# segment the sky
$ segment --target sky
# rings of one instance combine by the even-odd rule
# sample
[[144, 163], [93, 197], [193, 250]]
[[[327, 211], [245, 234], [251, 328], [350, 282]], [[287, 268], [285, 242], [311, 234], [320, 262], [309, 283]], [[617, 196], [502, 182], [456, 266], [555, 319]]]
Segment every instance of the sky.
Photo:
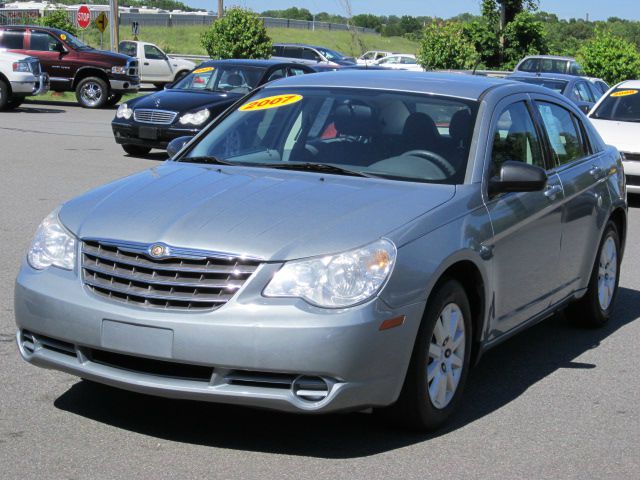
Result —
[[[466, 12], [480, 14], [480, 0], [351, 0], [353, 14], [368, 13], [379, 15], [392, 15], [435, 16], [447, 18]], [[590, 20], [604, 20], [612, 16], [634, 20], [640, 20], [640, 0], [541, 0], [540, 4], [541, 10], [556, 14], [561, 18], [584, 18], [588, 12]], [[294, 6], [308, 9], [313, 13], [324, 11], [331, 13], [345, 14], [341, 0], [225, 0], [225, 7], [239, 5], [259, 12], [270, 9], [284, 9]], [[182, 0], [187, 4], [194, 7], [215, 11], [217, 7], [217, 0]]]

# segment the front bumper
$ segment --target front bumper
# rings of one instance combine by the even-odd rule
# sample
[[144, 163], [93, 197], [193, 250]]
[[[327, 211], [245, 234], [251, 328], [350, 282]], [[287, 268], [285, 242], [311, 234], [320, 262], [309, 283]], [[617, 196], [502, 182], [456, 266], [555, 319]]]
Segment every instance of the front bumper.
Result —
[[111, 123], [116, 143], [123, 144], [136, 145], [160, 149], [166, 149], [169, 142], [176, 138], [184, 136], [194, 136], [201, 131], [196, 128], [177, 128], [171, 125], [142, 124], [131, 121], [125, 124], [125, 121], [115, 120]]
[[626, 188], [628, 193], [640, 194], [640, 160], [624, 160], [623, 164], [626, 180]]
[[46, 93], [50, 87], [49, 74], [43, 73], [38, 75], [26, 74], [26, 78], [23, 78], [16, 81], [12, 81], [11, 84], [12, 93], [21, 96], [34, 96]]
[[[299, 412], [328, 412], [388, 405], [396, 400], [401, 389], [425, 304], [417, 304], [394, 310], [379, 300], [345, 310], [322, 310], [295, 299], [265, 299], [259, 292], [280, 265], [264, 264], [233, 299], [217, 310], [202, 313], [158, 310], [130, 306], [98, 297], [84, 288], [76, 273], [53, 268], [37, 272], [24, 263], [16, 282], [15, 311], [20, 352], [25, 360], [35, 365], [64, 371], [88, 379], [129, 390], [172, 398], [203, 400]], [[96, 360], [96, 354], [115, 352], [123, 358], [167, 362], [180, 366], [211, 367], [211, 377], [194, 379], [189, 376], [158, 374], [153, 371]], [[283, 385], [282, 378], [296, 379], [302, 376], [326, 379], [328, 389], [325, 398], [311, 400], [299, 398], [293, 385]], [[380, 322], [404, 314], [406, 318], [403, 326], [379, 332]], [[270, 376], [281, 380], [279, 384], [264, 380]]]
[[109, 81], [111, 91], [121, 94], [130, 93], [135, 93], [139, 90], [140, 86], [140, 77], [123, 77], [121, 78], [110, 78]]

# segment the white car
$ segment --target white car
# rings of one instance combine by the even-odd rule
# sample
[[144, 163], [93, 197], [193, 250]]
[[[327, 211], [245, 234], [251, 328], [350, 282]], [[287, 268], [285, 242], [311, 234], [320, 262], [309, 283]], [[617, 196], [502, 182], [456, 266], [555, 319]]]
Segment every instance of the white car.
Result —
[[37, 58], [15, 53], [0, 50], [0, 110], [7, 110], [17, 108], [24, 100], [28, 96], [38, 95], [47, 92], [49, 88], [49, 78], [46, 73], [42, 73], [40, 63]]
[[589, 114], [589, 118], [605, 142], [616, 147], [623, 155], [623, 163], [627, 184], [627, 192], [632, 193], [640, 193], [640, 80], [633, 80], [620, 83], [611, 89], [598, 101]]
[[409, 54], [394, 54], [385, 57], [373, 63], [374, 66], [392, 69], [417, 71], [423, 71], [423, 69], [417, 62], [415, 55]]
[[393, 54], [393, 52], [383, 51], [368, 51], [356, 59], [357, 65], [368, 65], [372, 64], [381, 59]]
[[132, 57], [136, 57], [139, 61], [139, 74], [141, 83], [151, 83], [160, 88], [169, 83], [172, 83], [178, 80], [195, 68], [196, 64], [191, 61], [174, 57], [170, 57], [166, 54], [155, 44], [140, 41], [126, 40], [119, 43], [119, 52]]

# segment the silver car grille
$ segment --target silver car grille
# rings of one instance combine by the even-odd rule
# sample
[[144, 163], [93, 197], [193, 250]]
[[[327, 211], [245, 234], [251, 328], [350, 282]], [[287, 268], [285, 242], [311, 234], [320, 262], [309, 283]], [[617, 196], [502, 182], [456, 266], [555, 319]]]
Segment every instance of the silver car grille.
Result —
[[136, 60], [129, 60], [127, 63], [127, 75], [132, 76], [138, 76], [138, 61]]
[[171, 124], [175, 119], [177, 115], [177, 112], [168, 111], [151, 109], [135, 109], [134, 112], [134, 120], [138, 122], [145, 123], [165, 125]]
[[216, 309], [228, 302], [244, 284], [260, 265], [261, 261], [223, 254], [186, 250], [169, 247], [172, 252], [171, 257], [158, 259], [149, 256], [149, 245], [120, 242], [85, 240], [82, 244], [82, 276], [84, 284], [96, 294], [120, 302], [147, 307], [188, 310]]

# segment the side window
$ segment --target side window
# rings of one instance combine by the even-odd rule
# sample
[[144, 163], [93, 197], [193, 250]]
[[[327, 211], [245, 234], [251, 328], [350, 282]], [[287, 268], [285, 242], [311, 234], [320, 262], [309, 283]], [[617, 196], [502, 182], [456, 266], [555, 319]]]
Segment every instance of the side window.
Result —
[[402, 57], [401, 59], [401, 63], [404, 64], [415, 64], [417, 63], [416, 59], [414, 59], [410, 57]]
[[594, 102], [599, 100], [602, 96], [604, 92], [601, 92], [599, 87], [591, 82], [587, 82], [587, 85], [591, 92], [594, 99]]
[[16, 30], [5, 30], [0, 32], [0, 48], [12, 49], [16, 50], [20, 50], [24, 49], [24, 31]]
[[519, 69], [520, 71], [529, 72], [535, 72], [537, 69], [537, 62], [533, 59], [528, 59], [523, 62]]
[[572, 62], [570, 63], [569, 72], [570, 74], [575, 75], [581, 76], [585, 75], [585, 73], [581, 66], [576, 62]]
[[284, 47], [284, 51], [283, 55], [284, 57], [293, 58], [302, 58], [302, 49], [298, 47]]
[[584, 82], [577, 82], [575, 87], [578, 98], [582, 101], [589, 102], [596, 102], [591, 91], [587, 84]]
[[517, 102], [506, 107], [500, 114], [493, 137], [491, 176], [497, 175], [501, 165], [507, 160], [524, 162], [531, 165], [535, 165], [546, 169], [540, 141], [535, 125], [525, 102]]
[[294, 76], [303, 75], [307, 72], [301, 68], [295, 67], [290, 67], [289, 70], [289, 76]]
[[149, 59], [160, 60], [165, 60], [166, 57], [163, 52], [153, 45], [144, 45], [144, 50], [145, 58]]
[[268, 76], [268, 77], [266, 81], [268, 82], [280, 79], [285, 77], [286, 73], [285, 68], [280, 68], [275, 70]]
[[283, 46], [273, 46], [272, 53], [273, 56], [283, 56], [283, 50], [284, 50]]
[[371, 52], [366, 52], [361, 58], [364, 60], [370, 60], [374, 58], [375, 52], [369, 51]]
[[303, 59], [315, 61], [321, 61], [322, 59], [318, 53], [311, 49], [307, 48], [303, 48]]
[[378, 52], [375, 57], [376, 61], [377, 60], [384, 58], [386, 55], [386, 54], [382, 52]]
[[554, 104], [543, 102], [538, 102], [537, 107], [541, 115], [544, 127], [548, 136], [556, 166], [562, 165], [583, 157], [586, 155], [586, 150], [578, 124], [578, 119], [570, 112], [564, 108]]
[[59, 51], [59, 47], [60, 43], [57, 39], [45, 32], [31, 31], [29, 50], [44, 51], [54, 52], [55, 51]]

